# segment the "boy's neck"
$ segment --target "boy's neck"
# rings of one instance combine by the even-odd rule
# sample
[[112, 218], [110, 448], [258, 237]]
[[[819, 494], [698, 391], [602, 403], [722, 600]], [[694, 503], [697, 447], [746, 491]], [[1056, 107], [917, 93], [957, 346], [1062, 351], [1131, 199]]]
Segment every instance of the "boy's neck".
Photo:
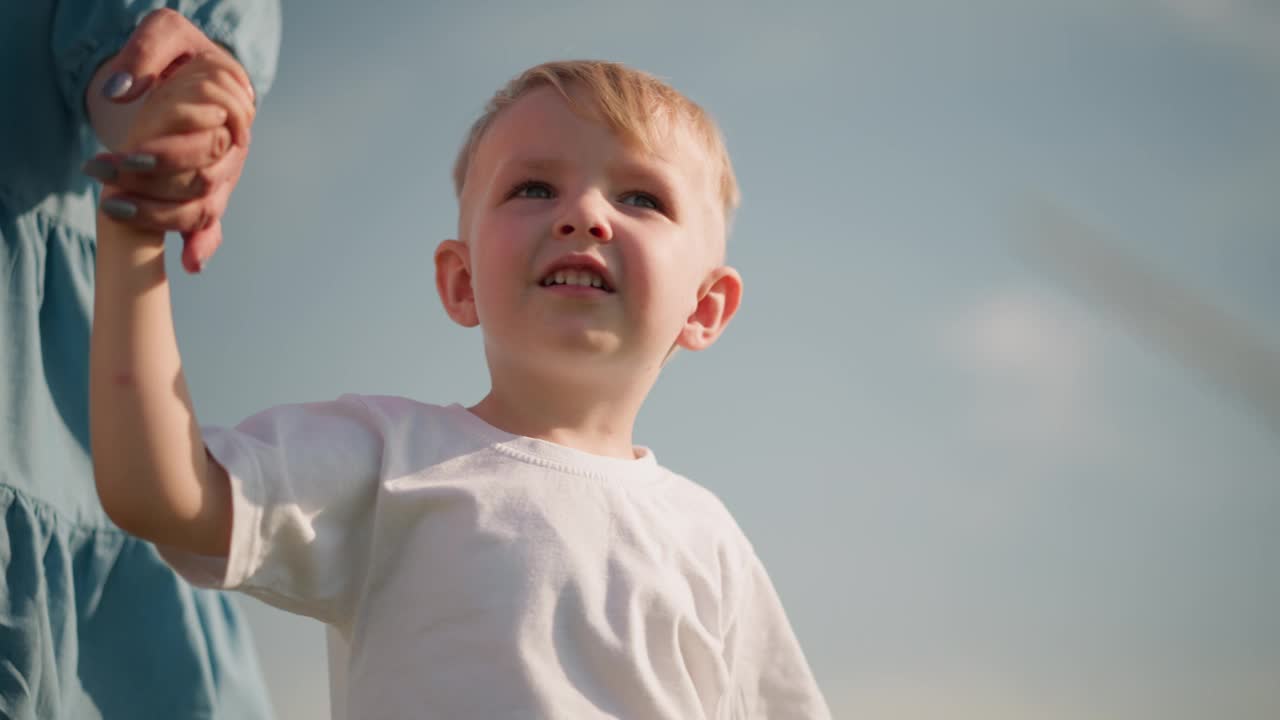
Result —
[[544, 440], [585, 452], [603, 456], [633, 459], [635, 455], [632, 439], [634, 422], [648, 389], [626, 391], [616, 387], [606, 394], [600, 393], [597, 388], [548, 382], [545, 378], [501, 377], [495, 372], [491, 392], [469, 410], [488, 423], [508, 433]]

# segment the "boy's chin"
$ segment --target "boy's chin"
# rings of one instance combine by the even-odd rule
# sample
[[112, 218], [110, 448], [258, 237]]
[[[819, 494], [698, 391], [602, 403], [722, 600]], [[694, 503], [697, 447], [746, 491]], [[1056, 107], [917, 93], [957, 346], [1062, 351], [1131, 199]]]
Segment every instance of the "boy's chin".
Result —
[[530, 362], [541, 362], [549, 364], [578, 363], [592, 364], [609, 361], [625, 353], [625, 341], [615, 329], [588, 325], [584, 323], [565, 322], [549, 324], [538, 328], [528, 328], [507, 340], [486, 335], [486, 343], [491, 347], [502, 347], [508, 356], [521, 357]]
[[615, 334], [602, 332], [581, 333], [539, 336], [532, 341], [501, 348], [490, 346], [490, 367], [495, 371], [506, 369], [541, 378], [548, 382], [571, 384], [589, 383], [595, 380], [617, 383], [630, 374], [641, 373], [645, 363], [626, 348]]

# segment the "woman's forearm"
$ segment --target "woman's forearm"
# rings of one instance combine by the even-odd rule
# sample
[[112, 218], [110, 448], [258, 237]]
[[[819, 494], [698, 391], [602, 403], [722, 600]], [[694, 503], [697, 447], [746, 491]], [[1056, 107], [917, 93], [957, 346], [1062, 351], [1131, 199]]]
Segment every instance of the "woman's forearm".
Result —
[[99, 495], [110, 517], [126, 531], [152, 541], [206, 554], [225, 554], [230, 532], [230, 496], [225, 471], [207, 456], [184, 377], [173, 321], [162, 234], [133, 230], [99, 213], [95, 312], [90, 365], [90, 404], [93, 463]]

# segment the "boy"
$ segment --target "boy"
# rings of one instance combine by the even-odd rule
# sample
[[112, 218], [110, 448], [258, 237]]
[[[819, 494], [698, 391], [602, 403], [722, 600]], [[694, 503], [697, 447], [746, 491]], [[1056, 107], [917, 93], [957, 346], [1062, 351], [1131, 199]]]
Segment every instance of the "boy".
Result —
[[[332, 402], [272, 408], [231, 429], [199, 428], [185, 388], [164, 279], [162, 236], [100, 216], [99, 284], [92, 364], [94, 465], [103, 504], [122, 527], [157, 544], [174, 567], [196, 583], [233, 588], [330, 624], [350, 648], [337, 682], [346, 686], [346, 715], [353, 718], [826, 718], [828, 712], [759, 559], [721, 504], [707, 491], [658, 465], [651, 451], [631, 444], [633, 420], [664, 362], [676, 348], [703, 349], [716, 340], [740, 305], [741, 279], [723, 260], [727, 218], [737, 201], [736, 183], [718, 129], [699, 107], [649, 75], [607, 62], [565, 62], [533, 67], [497, 94], [464, 143], [454, 174], [459, 203], [459, 238], [442, 241], [435, 254], [437, 288], [447, 314], [462, 326], [480, 326], [493, 388], [475, 407], [427, 405], [403, 398], [344, 396]], [[155, 127], [182, 109], [248, 102], [198, 59], [183, 67], [143, 110], [137, 126]]]

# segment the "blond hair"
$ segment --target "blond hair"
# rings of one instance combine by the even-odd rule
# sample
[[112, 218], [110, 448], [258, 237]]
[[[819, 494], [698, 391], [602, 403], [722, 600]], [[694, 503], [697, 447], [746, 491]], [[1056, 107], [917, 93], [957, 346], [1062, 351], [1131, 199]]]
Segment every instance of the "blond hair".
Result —
[[[726, 221], [740, 202], [740, 194], [729, 156], [719, 129], [706, 111], [663, 81], [647, 73], [616, 63], [601, 61], [577, 60], [548, 62], [526, 70], [495, 94], [472, 126], [455, 162], [453, 176], [456, 194], [461, 196], [471, 161], [481, 141], [499, 113], [532, 89], [548, 86], [558, 91], [575, 111], [599, 118], [626, 142], [633, 143], [648, 151], [653, 151], [666, 132], [682, 122], [704, 147], [713, 164], [713, 176]], [[569, 92], [570, 87], [579, 91], [577, 97]]]

